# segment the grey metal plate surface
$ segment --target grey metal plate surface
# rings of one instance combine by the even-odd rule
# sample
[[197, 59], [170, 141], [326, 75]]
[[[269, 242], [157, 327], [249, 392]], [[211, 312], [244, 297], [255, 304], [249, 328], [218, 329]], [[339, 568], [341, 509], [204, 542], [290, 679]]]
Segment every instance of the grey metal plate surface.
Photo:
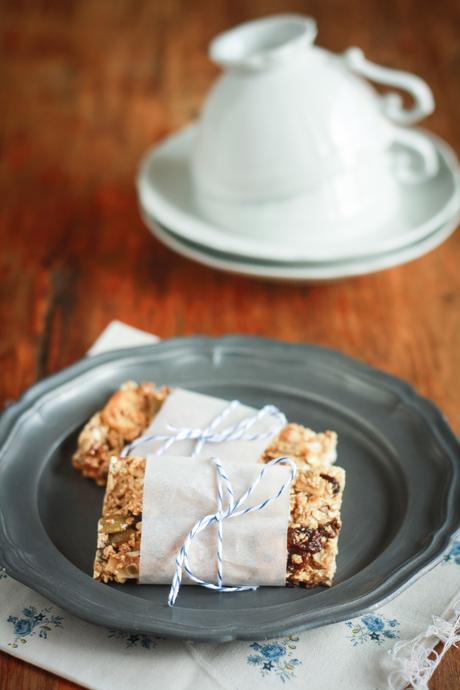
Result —
[[[0, 417], [0, 562], [11, 576], [38, 591], [72, 613], [96, 624], [169, 637], [202, 640], [260, 639], [344, 620], [382, 604], [435, 564], [460, 524], [460, 445], [438, 409], [403, 382], [331, 350], [307, 345], [294, 345], [257, 338], [232, 336], [218, 339], [200, 337], [169, 340], [157, 345], [118, 351], [87, 359], [35, 385]], [[289, 419], [319, 430], [334, 429], [339, 433], [339, 463], [347, 471], [337, 572], [333, 587], [309, 590], [292, 588], [262, 588], [255, 592], [222, 595], [195, 586], [183, 587], [175, 608], [167, 608], [167, 587], [128, 585], [107, 586], [92, 580], [91, 575], [103, 490], [73, 471], [70, 460], [80, 428], [122, 381], [131, 378], [185, 387], [260, 407], [271, 402], [284, 411]]]

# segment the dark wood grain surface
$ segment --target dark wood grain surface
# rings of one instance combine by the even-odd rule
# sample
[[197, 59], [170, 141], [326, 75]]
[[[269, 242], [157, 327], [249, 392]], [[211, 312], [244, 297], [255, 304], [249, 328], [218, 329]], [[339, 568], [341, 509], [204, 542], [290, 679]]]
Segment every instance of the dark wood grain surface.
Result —
[[[139, 218], [133, 181], [140, 157], [148, 146], [195, 116], [216, 71], [206, 58], [206, 44], [216, 32], [248, 18], [287, 9], [313, 15], [319, 22], [319, 44], [338, 52], [355, 43], [376, 61], [422, 74], [433, 87], [438, 110], [425, 124], [460, 151], [460, 5], [457, 0], [313, 0], [304, 3], [275, 0], [165, 0], [156, 3], [149, 0], [3, 0], [0, 6], [1, 93], [0, 164], [0, 400], [14, 399], [30, 384], [80, 358], [110, 320], [117, 318], [165, 337], [190, 334], [250, 333], [331, 346], [407, 379], [442, 407], [457, 433], [460, 429], [460, 232], [428, 256], [406, 266], [327, 286], [288, 286], [228, 276], [194, 264], [171, 253], [150, 236]], [[0, 656], [0, 690], [69, 690], [75, 686], [4, 654]], [[450, 651], [431, 682], [432, 690], [457, 690], [460, 686], [460, 650]]]

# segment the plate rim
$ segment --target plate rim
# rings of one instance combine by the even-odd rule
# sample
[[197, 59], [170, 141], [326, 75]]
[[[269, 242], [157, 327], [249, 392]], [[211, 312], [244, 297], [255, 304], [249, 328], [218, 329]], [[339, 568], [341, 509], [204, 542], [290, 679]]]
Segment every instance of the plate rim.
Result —
[[287, 620], [278, 620], [257, 624], [256, 629], [246, 624], [244, 631], [235, 623], [207, 627], [205, 631], [183, 623], [178, 624], [168, 621], [160, 621], [152, 627], [152, 622], [122, 625], [110, 610], [96, 621], [87, 605], [76, 598], [70, 601], [58, 591], [42, 576], [37, 580], [37, 573], [20, 546], [9, 543], [6, 517], [0, 504], [0, 560], [5, 566], [8, 574], [39, 592], [67, 611], [94, 624], [152, 634], [163, 634], [169, 638], [221, 642], [237, 639], [251, 640], [271, 637], [344, 620], [374, 609], [389, 601], [437, 564], [460, 526], [460, 499], [460, 481], [460, 443], [440, 409], [434, 403], [418, 393], [413, 386], [399, 378], [361, 361], [330, 348], [317, 345], [288, 343], [278, 340], [254, 336], [229, 335], [221, 337], [196, 336], [168, 339], [155, 344], [116, 350], [83, 359], [33, 385], [5, 410], [0, 419], [0, 472], [2, 452], [11, 435], [17, 421], [41, 399], [55, 388], [71, 381], [87, 371], [119, 360], [128, 361], [174, 347], [192, 347], [199, 343], [206, 344], [209, 350], [218, 347], [254, 350], [262, 345], [276, 349], [299, 353], [299, 359], [308, 352], [314, 352], [317, 356], [331, 358], [341, 367], [352, 367], [360, 376], [385, 385], [419, 413], [448, 455], [452, 471], [452, 479], [446, 500], [446, 512], [441, 525], [430, 538], [427, 545], [405, 563], [391, 577], [391, 586], [386, 581], [375, 590], [349, 602], [333, 605], [335, 612], [329, 612], [324, 621], [314, 620], [305, 625], [306, 612], [290, 615]]

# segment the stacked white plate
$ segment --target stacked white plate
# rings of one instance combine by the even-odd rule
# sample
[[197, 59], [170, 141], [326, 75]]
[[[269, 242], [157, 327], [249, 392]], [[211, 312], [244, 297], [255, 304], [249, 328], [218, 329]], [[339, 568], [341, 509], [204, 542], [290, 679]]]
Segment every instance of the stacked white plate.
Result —
[[[205, 218], [196, 202], [190, 164], [196, 130], [196, 125], [191, 125], [171, 136], [148, 152], [142, 163], [138, 177], [138, 190], [141, 212], [147, 226], [160, 241], [178, 253], [198, 262], [224, 271], [262, 278], [311, 282], [329, 281], [373, 272], [399, 265], [420, 257], [437, 247], [452, 234], [460, 220], [460, 167], [454, 152], [445, 142], [431, 134], [417, 130], [435, 146], [439, 160], [439, 170], [435, 176], [419, 184], [397, 182], [397, 203], [391, 216], [382, 213], [382, 217], [369, 217], [365, 234], [352, 241], [337, 229], [337, 235], [312, 242], [311, 238], [305, 241], [286, 242], [281, 227], [278, 235], [268, 237], [262, 242], [253, 235], [232, 233]], [[395, 156], [410, 155], [400, 143], [393, 146]], [[382, 209], [385, 209], [385, 196], [382, 190]]]

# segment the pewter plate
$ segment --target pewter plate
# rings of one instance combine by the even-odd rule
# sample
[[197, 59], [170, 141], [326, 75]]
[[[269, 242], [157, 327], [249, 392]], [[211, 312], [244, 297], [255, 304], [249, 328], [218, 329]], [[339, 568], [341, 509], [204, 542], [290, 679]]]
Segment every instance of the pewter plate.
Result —
[[[439, 561], [453, 533], [460, 527], [460, 445], [438, 409], [403, 382], [331, 350], [305, 345], [293, 345], [257, 338], [233, 336], [217, 339], [199, 337], [170, 340], [156, 345], [119, 351], [89, 358], [35, 385], [0, 418], [0, 562], [9, 574], [81, 618], [100, 625], [175, 638], [221, 641], [266, 638], [349, 619], [390, 599]], [[175, 608], [167, 608], [167, 586], [106, 586], [90, 578], [103, 491], [75, 472], [69, 463], [80, 428], [122, 381], [130, 378], [180, 386], [257, 406], [273, 402], [292, 420], [319, 430], [331, 428], [339, 433], [339, 463], [347, 472], [337, 572], [333, 587], [310, 590], [291, 588], [262, 588], [255, 592], [220, 594], [192, 586], [182, 588]]]

